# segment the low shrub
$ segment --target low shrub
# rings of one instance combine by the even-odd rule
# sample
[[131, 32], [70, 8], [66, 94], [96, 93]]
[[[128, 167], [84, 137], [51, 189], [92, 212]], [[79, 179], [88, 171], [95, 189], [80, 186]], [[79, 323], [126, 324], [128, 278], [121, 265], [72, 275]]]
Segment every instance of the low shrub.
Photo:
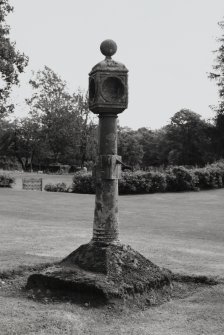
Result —
[[166, 176], [167, 186], [166, 191], [171, 192], [185, 191], [198, 190], [197, 183], [198, 185], [198, 178], [196, 174], [195, 176], [194, 170], [190, 169], [186, 169], [185, 167], [181, 166], [176, 166], [178, 167], [173, 167], [166, 170]]
[[95, 192], [95, 181], [93, 177], [91, 172], [80, 172], [82, 171], [75, 173], [73, 178], [73, 182], [71, 186], [71, 192], [76, 193], [90, 194], [94, 194]]
[[44, 190], [50, 192], [68, 192], [69, 190], [69, 189], [66, 184], [62, 182], [62, 183], [53, 184], [51, 183], [45, 185]]
[[149, 181], [146, 180], [144, 172], [139, 171], [139, 172], [132, 173], [130, 172], [126, 172], [122, 173], [122, 177], [119, 181], [119, 193], [122, 194], [129, 194], [144, 193], [146, 192], [144, 191], [149, 189]]
[[147, 179], [151, 179], [151, 186], [149, 192], [149, 193], [164, 192], [167, 190], [167, 184], [166, 175], [164, 172], [160, 172], [159, 171], [155, 172], [149, 172], [146, 177]]
[[201, 189], [213, 189], [220, 188], [224, 187], [224, 162], [219, 162], [212, 164], [200, 169], [195, 169], [195, 174], [198, 178], [198, 187]]
[[15, 182], [15, 178], [9, 175], [5, 174], [0, 174], [0, 187], [2, 187], [11, 188], [14, 182]]
[[[123, 172], [119, 181], [119, 194], [141, 194], [145, 193], [168, 192], [190, 191], [194, 191], [202, 189], [211, 189], [224, 187], [224, 161], [221, 161], [202, 168], [192, 168], [188, 169], [183, 166], [175, 166], [162, 170], [146, 172], [142, 171], [128, 172]], [[60, 192], [68, 192], [88, 194], [95, 194], [95, 181], [90, 172], [78, 172], [74, 175], [72, 184], [68, 189], [64, 183], [59, 183], [55, 185], [49, 184], [45, 186], [45, 191]]]
[[134, 194], [147, 193], [164, 192], [166, 189], [166, 178], [164, 173], [158, 172], [146, 172], [139, 171], [135, 172], [126, 172], [122, 173], [122, 177], [119, 181], [119, 194]]

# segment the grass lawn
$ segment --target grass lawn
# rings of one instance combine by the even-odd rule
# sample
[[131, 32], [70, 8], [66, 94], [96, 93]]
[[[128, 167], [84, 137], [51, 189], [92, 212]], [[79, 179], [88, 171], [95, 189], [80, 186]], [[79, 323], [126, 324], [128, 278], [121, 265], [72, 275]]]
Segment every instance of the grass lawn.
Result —
[[[123, 243], [128, 244], [143, 254], [156, 264], [169, 268], [173, 271], [191, 274], [200, 274], [224, 277], [224, 189], [204, 192], [173, 193], [130, 196], [123, 196], [119, 198], [120, 215], [120, 238]], [[0, 334], [101, 334], [196, 335], [224, 335], [224, 285], [220, 284], [209, 288], [205, 287], [193, 295], [166, 303], [161, 306], [143, 311], [125, 311], [119, 312], [101, 308], [97, 309], [88, 308], [67, 303], [47, 304], [29, 300], [18, 293], [10, 294], [0, 288]], [[15, 268], [20, 265], [28, 265], [62, 259], [81, 244], [89, 241], [92, 235], [92, 227], [94, 203], [94, 196], [88, 195], [23, 191], [17, 187], [13, 189], [0, 189], [0, 271]], [[11, 283], [3, 283], [2, 288], [6, 285]], [[63, 181], [58, 175], [58, 181]]]

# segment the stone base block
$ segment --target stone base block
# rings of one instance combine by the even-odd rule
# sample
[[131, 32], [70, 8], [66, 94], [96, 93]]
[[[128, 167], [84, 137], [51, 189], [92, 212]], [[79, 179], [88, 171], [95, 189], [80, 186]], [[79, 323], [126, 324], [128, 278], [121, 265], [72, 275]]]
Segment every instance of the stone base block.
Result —
[[83, 295], [85, 299], [94, 300], [98, 300], [104, 303], [114, 302], [115, 300], [130, 301], [134, 300], [140, 303], [145, 303], [148, 305], [152, 305], [160, 303], [169, 299], [171, 291], [171, 281], [169, 271], [161, 269], [129, 246], [118, 244], [105, 245], [105, 246], [90, 243], [81, 246], [58, 264], [48, 268], [40, 274], [33, 274], [28, 278], [27, 289], [40, 289], [58, 292], [60, 291], [72, 297]]

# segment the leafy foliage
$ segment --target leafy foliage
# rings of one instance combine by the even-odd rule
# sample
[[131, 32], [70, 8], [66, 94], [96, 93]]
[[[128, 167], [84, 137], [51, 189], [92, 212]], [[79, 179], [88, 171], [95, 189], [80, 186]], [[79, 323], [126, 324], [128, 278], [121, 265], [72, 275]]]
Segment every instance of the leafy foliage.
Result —
[[75, 133], [75, 129], [77, 132], [78, 114], [74, 107], [72, 98], [66, 90], [66, 83], [56, 74], [49, 68], [45, 67], [44, 71], [39, 71], [34, 79], [30, 81], [34, 92], [31, 98], [27, 102], [30, 107], [30, 113], [32, 117], [36, 122], [41, 130], [42, 141], [45, 143], [45, 151], [47, 154], [49, 160], [59, 161], [63, 161], [63, 157], [69, 152], [66, 151], [71, 151], [71, 147], [74, 143]]
[[187, 169], [182, 166], [178, 166], [180, 167], [174, 167], [167, 170], [166, 171], [167, 191], [171, 192], [184, 191], [198, 190], [198, 187], [195, 186], [198, 185], [198, 180], [196, 175], [195, 174], [193, 169]]
[[9, 13], [13, 11], [13, 7], [9, 5], [9, 0], [0, 0], [0, 117], [8, 112], [12, 112], [14, 107], [13, 104], [7, 104], [7, 100], [10, 94], [10, 90], [13, 85], [17, 85], [19, 81], [18, 78], [20, 73], [22, 73], [24, 69], [28, 62], [28, 58], [23, 54], [16, 50], [15, 43], [11, 42], [9, 38], [9, 34], [10, 30], [8, 26], [5, 21], [6, 17]]
[[215, 52], [216, 56], [215, 63], [213, 67], [214, 71], [210, 73], [209, 77], [216, 82], [218, 87], [219, 99], [218, 106], [214, 107], [213, 108], [216, 113], [214, 120], [215, 121], [214, 146], [218, 159], [223, 158], [224, 156], [224, 20], [218, 23], [221, 29], [222, 33], [221, 37], [217, 39], [220, 44], [219, 48]]
[[[97, 157], [97, 126], [91, 118], [87, 102], [86, 96], [79, 92], [72, 95], [67, 93], [59, 78], [57, 79], [59, 88], [55, 82], [55, 93], [51, 99], [42, 84], [37, 90], [29, 101], [31, 111], [30, 116], [13, 122], [2, 121], [0, 129], [0, 155], [17, 158], [25, 171], [32, 166], [55, 164], [64, 164], [92, 168]], [[120, 127], [118, 133], [118, 152], [122, 157], [123, 162], [135, 169], [149, 170], [152, 166], [157, 167], [170, 165], [203, 166], [215, 160], [216, 156], [214, 148], [214, 126], [201, 119], [200, 115], [188, 110], [181, 110], [174, 115], [169, 125], [158, 130], [153, 131], [147, 128], [142, 128], [135, 130]], [[51, 77], [55, 75], [51, 70], [47, 69]]]
[[[16, 158], [24, 170], [32, 169], [32, 166], [48, 166], [52, 164], [72, 165], [74, 169], [78, 166], [92, 168], [97, 157], [97, 127], [88, 108], [87, 95], [79, 91], [72, 94], [68, 92], [66, 82], [50, 68], [45, 66], [42, 71], [38, 71], [30, 81], [33, 92], [32, 97], [26, 101], [30, 109], [29, 117], [11, 122], [0, 119], [0, 153], [2, 162], [7, 159], [11, 161]], [[220, 47], [216, 52], [217, 58], [210, 77], [216, 81], [219, 89], [220, 102], [216, 110], [215, 124], [203, 120], [200, 115], [186, 108], [175, 113], [167, 126], [154, 131], [145, 127], [135, 130], [125, 127], [118, 127], [118, 154], [122, 156], [122, 161], [136, 170], [141, 169], [145, 171], [149, 170], [153, 167], [182, 166], [188, 167], [195, 166], [203, 167], [219, 159], [224, 158], [224, 35], [219, 39]], [[5, 16], [13, 10], [7, 0], [1, 0], [0, 5], [0, 53], [2, 57], [0, 61], [0, 71], [6, 84], [6, 91], [0, 91], [0, 104], [5, 107], [6, 103], [3, 96], [8, 97], [11, 85], [18, 83], [18, 76], [27, 63], [27, 58], [15, 50], [15, 44], [11, 43], [8, 37], [9, 29], [5, 23]], [[159, 189], [163, 190], [170, 186], [171, 189], [191, 189], [196, 182], [189, 173], [189, 169], [181, 168], [169, 174], [169, 180], [163, 181], [163, 174], [154, 176], [149, 174], [147, 178], [136, 174], [133, 186], [129, 185], [129, 174], [122, 180], [127, 186], [141, 192], [141, 187], [145, 190]], [[223, 31], [224, 21], [218, 23]], [[185, 185], [180, 185], [181, 179], [185, 180]], [[144, 180], [144, 186], [138, 180]]]
[[213, 138], [214, 126], [208, 122], [202, 120], [200, 115], [193, 112], [187, 109], [182, 109], [171, 118], [170, 124], [158, 130], [153, 131], [147, 128], [141, 128], [136, 131], [134, 131], [128, 128], [119, 128], [119, 132], [118, 137], [119, 141], [118, 152], [122, 157], [124, 162], [136, 168], [146, 169], [151, 166], [184, 165], [188, 165], [192, 166], [197, 165], [202, 166], [215, 160], [216, 156], [214, 155], [212, 142]]
[[[84, 166], [88, 160], [89, 165], [94, 161], [96, 154], [96, 127], [90, 116], [86, 95], [79, 91], [73, 94], [69, 94], [67, 90], [66, 84], [54, 71], [46, 66], [43, 71], [39, 71], [30, 82], [33, 89], [33, 96], [26, 101], [30, 108], [30, 113], [29, 117], [16, 121], [16, 137], [15, 132], [11, 131], [4, 137], [8, 137], [7, 148], [11, 150], [6, 150], [7, 154], [13, 151], [25, 170], [30, 166], [34, 165], [48, 165], [53, 163], [57, 163]], [[9, 127], [13, 128], [13, 124]]]
[[[222, 161], [201, 168], [197, 168], [187, 169], [182, 166], [171, 167], [163, 170], [146, 172], [142, 171], [130, 172], [123, 172], [120, 180], [119, 181], [119, 194], [142, 194], [146, 193], [169, 192], [192, 191], [197, 191], [201, 189], [211, 189], [224, 187], [224, 162]], [[71, 186], [71, 192], [76, 193], [92, 194], [95, 193], [95, 182], [91, 173], [87, 172], [87, 173], [79, 172], [74, 175], [73, 179], [73, 183]], [[51, 188], [53, 191], [53, 186]]]
[[0, 187], [4, 187], [9, 188], [13, 186], [11, 185], [15, 182], [15, 178], [9, 175], [5, 174], [0, 174]]
[[41, 150], [40, 136], [40, 130], [37, 123], [33, 119], [27, 118], [18, 120], [16, 119], [12, 122], [4, 122], [5, 126], [2, 130], [2, 136], [0, 140], [0, 153], [4, 154], [4, 156], [12, 157], [16, 157], [18, 161], [21, 165], [23, 170], [27, 170], [30, 165], [32, 169], [32, 164], [34, 156], [40, 154]]
[[183, 109], [173, 115], [171, 119], [171, 123], [167, 127], [167, 137], [170, 150], [168, 154], [168, 163], [175, 165], [203, 165], [211, 161], [210, 153], [211, 151], [211, 140], [209, 134], [209, 129], [211, 126], [201, 119], [200, 115], [191, 111], [187, 109]]
[[198, 178], [198, 182], [197, 186], [201, 189], [213, 189], [220, 188], [224, 187], [224, 161], [221, 161], [207, 166], [203, 168], [195, 170], [195, 174]]
[[92, 173], [88, 172], [78, 172], [74, 175], [73, 180], [73, 182], [71, 187], [71, 191], [74, 193], [95, 194], [95, 182], [93, 178], [92, 177]]
[[124, 172], [120, 181], [119, 179], [119, 193], [122, 194], [136, 194], [147, 193], [164, 192], [166, 189], [166, 177], [164, 173], [158, 172], [148, 172], [138, 171], [133, 173], [129, 172]]
[[118, 154], [122, 156], [123, 161], [127, 164], [131, 166], [140, 167], [141, 163], [142, 163], [143, 153], [143, 148], [139, 140], [138, 132], [136, 132], [127, 127], [125, 128], [119, 128], [118, 135]]
[[62, 182], [62, 183], [53, 184], [51, 183], [45, 185], [44, 190], [50, 192], [68, 192], [69, 190], [66, 184]]

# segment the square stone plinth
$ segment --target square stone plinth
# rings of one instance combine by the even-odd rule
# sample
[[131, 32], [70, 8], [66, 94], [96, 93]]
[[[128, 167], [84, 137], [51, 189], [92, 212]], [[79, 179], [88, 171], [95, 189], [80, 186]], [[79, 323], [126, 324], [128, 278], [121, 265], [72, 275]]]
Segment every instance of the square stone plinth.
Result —
[[171, 291], [171, 281], [169, 271], [160, 268], [142, 255], [128, 246], [120, 244], [100, 245], [89, 243], [81, 246], [58, 264], [48, 268], [40, 273], [31, 275], [28, 279], [27, 285], [27, 289], [50, 290], [54, 292], [62, 292], [68, 296], [83, 295], [87, 299], [92, 300], [96, 299], [104, 303], [109, 303], [118, 300], [126, 301], [135, 300], [142, 301], [150, 305], [160, 303], [169, 299]]

